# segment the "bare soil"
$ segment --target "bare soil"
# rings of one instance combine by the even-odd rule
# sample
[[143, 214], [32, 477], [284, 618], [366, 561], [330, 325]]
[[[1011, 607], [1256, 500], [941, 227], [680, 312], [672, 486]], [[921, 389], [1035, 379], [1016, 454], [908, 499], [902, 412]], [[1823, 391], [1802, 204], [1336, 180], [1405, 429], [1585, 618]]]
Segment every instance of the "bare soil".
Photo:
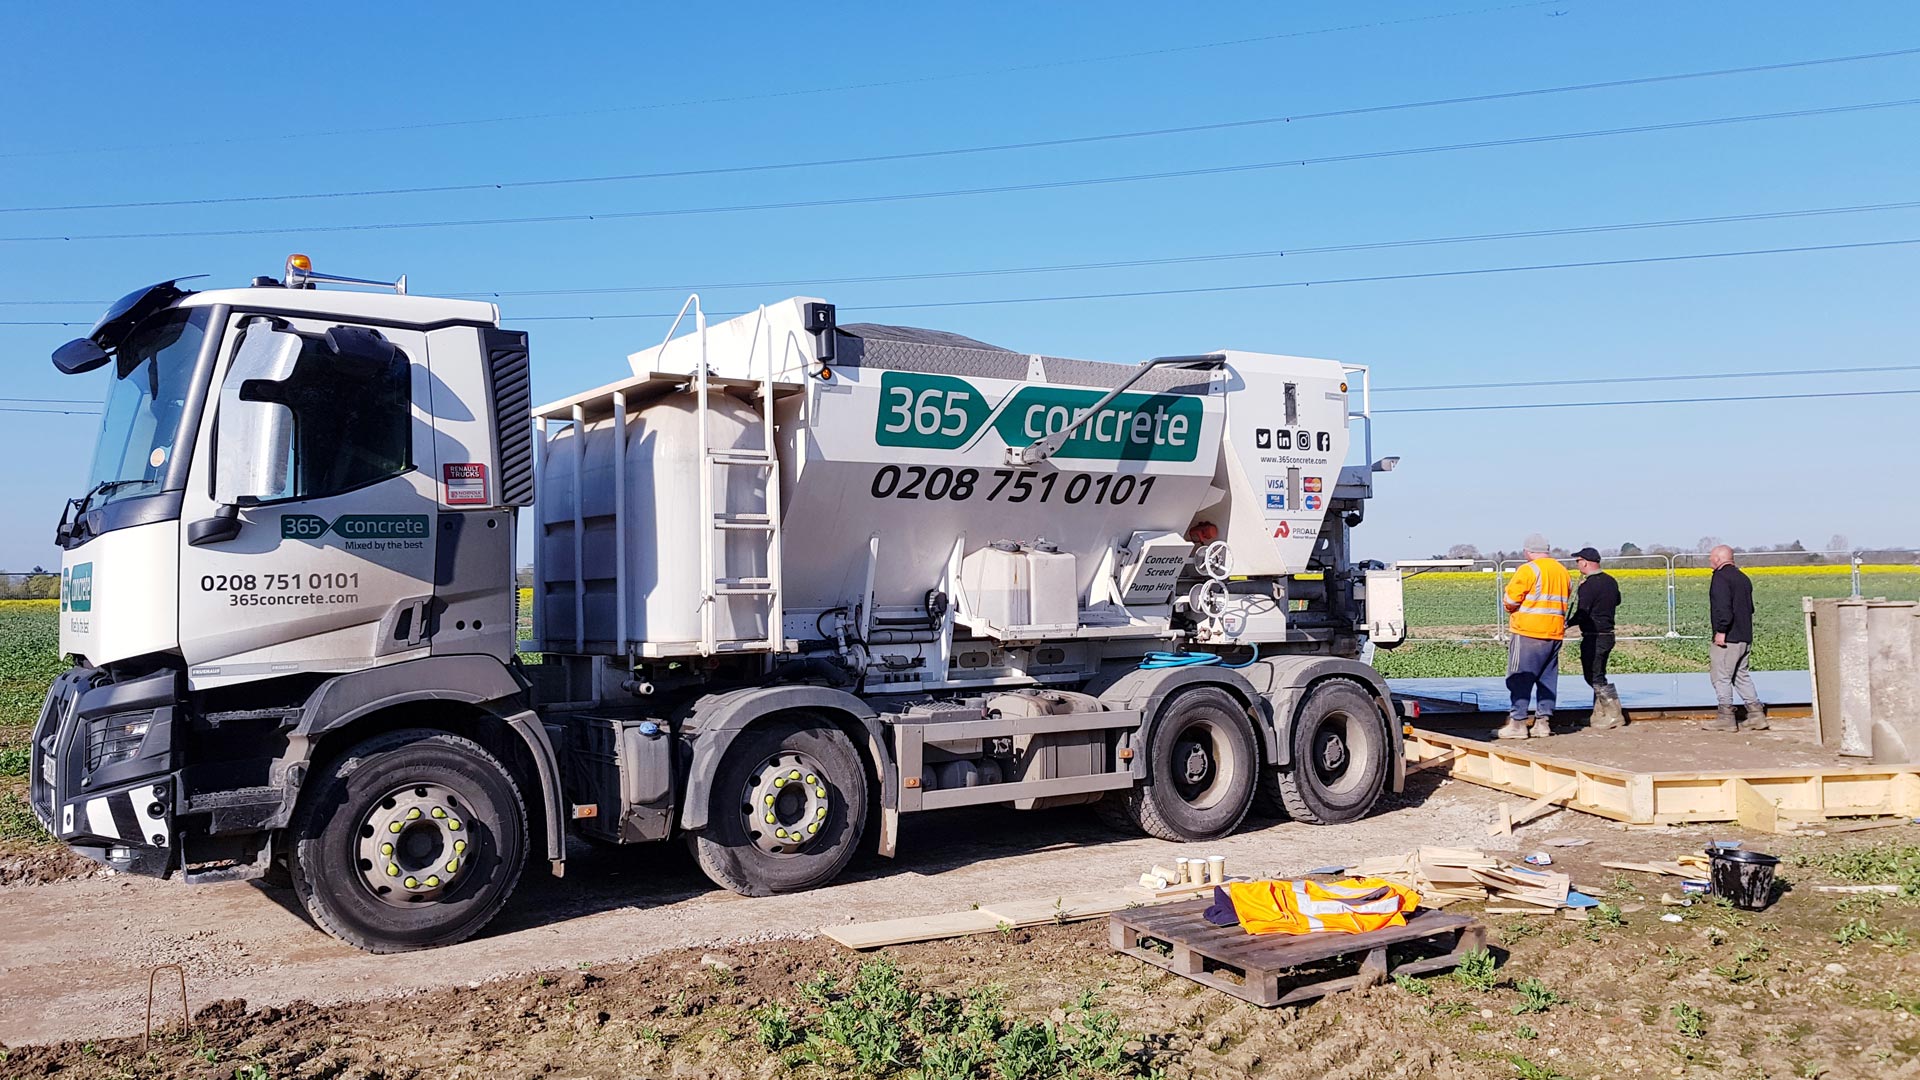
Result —
[[[1003, 987], [1006, 1017], [1066, 1027], [1092, 1008], [1118, 1017], [1126, 1057], [1106, 1074], [1178, 1077], [1751, 1077], [1920, 1077], [1920, 956], [1901, 938], [1920, 938], [1920, 905], [1902, 900], [1865, 901], [1816, 892], [1817, 870], [1782, 866], [1792, 885], [1770, 910], [1753, 914], [1716, 906], [1662, 907], [1657, 896], [1673, 879], [1602, 871], [1600, 860], [1655, 858], [1698, 848], [1699, 832], [1645, 833], [1563, 813], [1552, 819], [1595, 842], [1556, 852], [1556, 863], [1621, 906], [1621, 922], [1570, 922], [1556, 916], [1492, 916], [1501, 967], [1494, 987], [1478, 990], [1447, 976], [1336, 997], [1300, 1009], [1261, 1010], [1110, 951], [1103, 921], [927, 943], [856, 955], [820, 939], [667, 950], [638, 963], [550, 965], [545, 973], [331, 1007], [218, 1001], [199, 1008], [190, 1031], [169, 1028], [142, 1054], [138, 1037], [15, 1048], [3, 1062], [8, 1076], [259, 1077], [829, 1077], [854, 1072], [823, 1032], [823, 1000], [800, 989], [825, 971], [843, 992], [857, 966], [881, 955], [897, 964], [921, 1001]], [[1911, 828], [1795, 842], [1788, 855], [1920, 839]], [[760, 1040], [770, 1007], [783, 1007], [796, 1032], [788, 1046], [769, 1050]], [[1835, 933], [1862, 920], [1874, 935], [1841, 945]], [[385, 963], [433, 966], [443, 953], [383, 958]], [[1538, 842], [1541, 828], [1521, 830], [1522, 840]], [[878, 1071], [906, 1075], [914, 1061]], [[895, 890], [908, 905], [915, 889]]]

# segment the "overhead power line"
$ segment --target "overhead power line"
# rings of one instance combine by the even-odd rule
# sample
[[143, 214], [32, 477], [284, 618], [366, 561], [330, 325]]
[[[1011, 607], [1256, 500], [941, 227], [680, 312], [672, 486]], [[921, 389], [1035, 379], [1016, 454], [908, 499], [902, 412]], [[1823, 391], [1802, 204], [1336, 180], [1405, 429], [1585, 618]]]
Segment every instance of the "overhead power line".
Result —
[[1375, 29], [1547, 6], [1561, 0], [1528, 0], [1516, 3], [1319, 28], [1018, 65], [966, 69], [909, 78], [688, 99], [581, 110], [566, 110], [390, 125], [248, 135], [214, 139], [112, 147], [57, 148], [0, 154], [0, 158], [119, 152], [375, 134], [479, 126], [515, 122], [624, 114], [717, 104], [729, 104], [936, 83], [1209, 50], [1370, 29]]
[[[1393, 274], [1370, 275], [1217, 286], [912, 303], [845, 305], [842, 310], [867, 312], [1006, 305], [1241, 292], [1328, 285], [1436, 279], [1555, 270], [1657, 264], [1756, 256], [1900, 247], [1920, 244], [1920, 237], [1890, 240], [1751, 249], [1603, 260], [1588, 260]], [[676, 312], [631, 313], [619, 312], [600, 314], [527, 315], [507, 318], [506, 323], [566, 321], [620, 321], [677, 318]], [[35, 321], [0, 321], [0, 326], [62, 326], [89, 325], [82, 321], [39, 320]], [[734, 316], [744, 311], [711, 311], [709, 316]]]
[[1920, 394], [1920, 388], [1872, 391], [1846, 391], [1766, 395], [1738, 395], [1683, 398], [1658, 398], [1626, 400], [1556, 402], [1416, 407], [1371, 410], [1375, 414], [1435, 413], [1633, 406], [1822, 399], [1888, 397]]
[[1865, 54], [1555, 86], [1202, 124], [920, 151], [703, 168], [483, 182], [309, 192], [0, 207], [0, 214], [247, 204], [508, 190], [725, 175], [930, 159], [1112, 142], [1468, 104], [1794, 69], [1916, 55], [1920, 47]]
[[119, 240], [332, 233], [641, 219], [899, 202], [1106, 185], [1258, 171], [1323, 164], [1374, 160], [1455, 151], [1538, 144], [1897, 108], [1920, 104], [1920, 97], [1828, 107], [1447, 144], [1203, 168], [969, 188], [749, 204], [607, 212], [314, 226], [285, 226], [83, 234], [58, 234], [0, 237], [0, 243]]
[[[447, 297], [496, 299], [540, 297], [703, 292], [742, 289], [797, 288], [857, 284], [890, 283], [1196, 264], [1508, 240], [1612, 233], [1719, 224], [1756, 222], [1901, 210], [1920, 209], [1920, 200], [1900, 202], [1822, 207], [1527, 230], [1515, 230], [1386, 241], [1356, 242], [1291, 248], [971, 270], [746, 281], [509, 290], [449, 291], [434, 294]], [[0, 307], [102, 305], [111, 302], [104, 299], [64, 300], [0, 300]]]
[[1639, 383], [1655, 383], [1743, 378], [1787, 377], [1920, 371], [1920, 364], [1904, 365], [1722, 372], [1671, 375], [1623, 376], [1601, 378], [1445, 384], [1406, 387], [1372, 386], [1372, 393], [1457, 391], [1461, 390], [1500, 389]]

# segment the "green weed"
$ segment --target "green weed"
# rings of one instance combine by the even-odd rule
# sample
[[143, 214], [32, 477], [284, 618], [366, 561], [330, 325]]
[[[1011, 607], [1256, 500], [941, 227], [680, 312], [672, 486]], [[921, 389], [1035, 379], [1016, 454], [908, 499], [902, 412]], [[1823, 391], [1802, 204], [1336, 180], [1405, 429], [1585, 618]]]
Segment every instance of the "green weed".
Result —
[[1451, 976], [1469, 989], [1484, 991], [1492, 990], [1498, 983], [1497, 961], [1488, 949], [1477, 949], [1463, 955]]
[[1538, 1032], [1531, 1027], [1525, 1024], [1520, 1024], [1515, 1027], [1514, 1033], [1515, 1037], [1524, 1041], [1529, 1041], [1537, 1038]]
[[13, 791], [0, 792], [0, 840], [31, 842], [45, 841], [51, 838], [42, 828], [27, 802]]
[[1819, 852], [1796, 859], [1842, 881], [1866, 884], [1894, 884], [1899, 886], [1903, 897], [1920, 897], [1920, 844], [1885, 843], [1845, 850]]
[[1565, 1075], [1554, 1070], [1548, 1066], [1536, 1063], [1519, 1054], [1508, 1055], [1507, 1061], [1514, 1066], [1517, 1080], [1570, 1080]]
[[1677, 1032], [1684, 1037], [1695, 1039], [1704, 1038], [1706, 1031], [1705, 1021], [1706, 1017], [1702, 1010], [1688, 1003], [1682, 1002], [1673, 1005], [1669, 1012], [1675, 1022]]
[[1602, 902], [1590, 910], [1589, 919], [1590, 924], [1615, 928], [1623, 927], [1627, 924], [1625, 918], [1619, 906]]
[[1396, 974], [1392, 977], [1396, 985], [1402, 990], [1419, 997], [1430, 997], [1434, 991], [1430, 983], [1424, 979], [1404, 974]]
[[1515, 988], [1521, 995], [1523, 1000], [1509, 1011], [1515, 1015], [1545, 1012], [1556, 1004], [1562, 1004], [1567, 1001], [1536, 978], [1528, 978], [1517, 983]]
[[1872, 940], [1875, 931], [1865, 918], [1858, 918], [1841, 926], [1833, 935], [1834, 941], [1843, 946], [1849, 946], [1857, 942]]
[[776, 1052], [794, 1043], [799, 1039], [789, 1010], [783, 1006], [770, 1006], [757, 1010], [754, 1014], [757, 1041], [768, 1051]]

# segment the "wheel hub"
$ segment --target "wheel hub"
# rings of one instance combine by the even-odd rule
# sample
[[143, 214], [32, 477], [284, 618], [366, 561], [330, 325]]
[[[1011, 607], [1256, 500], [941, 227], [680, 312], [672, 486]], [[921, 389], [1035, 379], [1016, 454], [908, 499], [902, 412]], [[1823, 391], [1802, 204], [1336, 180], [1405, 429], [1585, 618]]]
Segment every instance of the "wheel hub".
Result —
[[1212, 771], [1212, 761], [1206, 745], [1196, 742], [1185, 743], [1180, 756], [1186, 783], [1193, 785], [1201, 785]]
[[419, 784], [397, 789], [378, 802], [365, 817], [359, 830], [358, 866], [369, 889], [382, 900], [398, 905], [437, 899], [455, 885], [470, 861], [471, 829], [463, 800], [451, 790], [438, 784]]
[[1318, 767], [1323, 774], [1336, 775], [1343, 771], [1349, 760], [1349, 753], [1345, 741], [1338, 732], [1323, 729], [1317, 736], [1316, 754]]
[[772, 755], [749, 775], [741, 810], [747, 834], [758, 848], [773, 854], [796, 854], [813, 842], [828, 822], [834, 798], [832, 783], [824, 770], [809, 755], [789, 750]]

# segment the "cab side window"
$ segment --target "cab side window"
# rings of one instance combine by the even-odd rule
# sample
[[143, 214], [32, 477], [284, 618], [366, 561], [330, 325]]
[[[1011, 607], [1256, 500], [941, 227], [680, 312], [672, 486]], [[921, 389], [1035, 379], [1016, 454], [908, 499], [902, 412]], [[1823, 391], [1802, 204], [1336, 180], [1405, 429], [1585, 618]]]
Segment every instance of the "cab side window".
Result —
[[379, 337], [374, 331], [336, 327], [323, 339], [306, 339], [299, 372], [313, 371], [316, 377], [287, 383], [283, 402], [293, 411], [294, 426], [290, 498], [317, 498], [352, 490], [402, 473], [411, 468], [411, 382], [407, 357], [397, 348], [380, 341], [393, 354], [388, 362], [346, 365], [330, 343], [339, 331], [348, 330]]
[[411, 364], [404, 352], [371, 327], [334, 326], [321, 333], [297, 333], [262, 317], [249, 322], [222, 390], [214, 496], [221, 501], [249, 497], [262, 502], [326, 497], [357, 489], [412, 469]]

